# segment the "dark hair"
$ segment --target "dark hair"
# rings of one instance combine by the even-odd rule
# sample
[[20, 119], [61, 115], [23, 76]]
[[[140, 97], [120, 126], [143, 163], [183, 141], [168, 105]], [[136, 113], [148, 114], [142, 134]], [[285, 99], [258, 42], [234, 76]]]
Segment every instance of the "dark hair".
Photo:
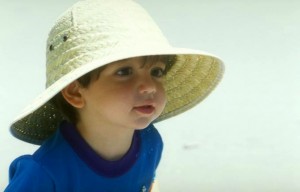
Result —
[[[57, 108], [58, 108], [61, 113], [65, 119], [73, 123], [77, 123], [78, 121], [78, 113], [76, 109], [71, 105], [67, 102], [60, 92], [51, 99], [50, 102]], [[159, 61], [160, 61], [166, 64], [165, 73], [166, 74], [171, 68], [176, 61], [177, 60], [176, 55], [161, 55], [159, 56], [144, 56], [144, 64], [148, 63], [151, 64], [155, 63]], [[84, 75], [77, 79], [81, 86], [85, 87], [85, 88], [89, 86], [92, 80], [96, 80], [99, 78], [100, 74], [105, 68], [105, 66], [98, 68]]]

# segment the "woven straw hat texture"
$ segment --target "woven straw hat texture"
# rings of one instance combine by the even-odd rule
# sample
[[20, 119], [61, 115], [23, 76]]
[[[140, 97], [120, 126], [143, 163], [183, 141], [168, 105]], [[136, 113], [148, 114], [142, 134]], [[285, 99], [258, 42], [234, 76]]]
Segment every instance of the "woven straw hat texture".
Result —
[[171, 46], [158, 27], [145, 10], [138, 4], [130, 0], [84, 0], [75, 4], [61, 15], [53, 27], [49, 34], [47, 44], [46, 81], [46, 90], [39, 95], [15, 120], [11, 126], [11, 131], [14, 136], [29, 143], [40, 144], [55, 132], [59, 124], [64, 118], [57, 109], [48, 102], [54, 96], [70, 83], [88, 72], [112, 62], [132, 57], [152, 55], [176, 55], [176, 62], [167, 74], [165, 78], [164, 84], [167, 96], [167, 103], [165, 109], [155, 122], [161, 121], [181, 113], [189, 109], [204, 99], [215, 87], [221, 78], [223, 73], [223, 63], [219, 58], [205, 52], [182, 48], [176, 48]]

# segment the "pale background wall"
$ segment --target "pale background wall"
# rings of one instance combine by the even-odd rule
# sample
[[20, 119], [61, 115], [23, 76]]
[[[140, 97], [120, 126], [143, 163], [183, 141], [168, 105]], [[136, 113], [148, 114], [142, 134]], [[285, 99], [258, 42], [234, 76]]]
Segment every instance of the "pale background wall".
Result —
[[[153, 16], [173, 45], [203, 50], [216, 54], [225, 60], [226, 70], [225, 76], [219, 87], [200, 105], [184, 114], [157, 125], [165, 141], [165, 151], [158, 172], [161, 191], [174, 191], [237, 192], [241, 191], [274, 192], [292, 192], [300, 190], [300, 97], [300, 48], [300, 1], [271, 0], [209, 0], [164, 0], [156, 1], [138, 0]], [[76, 1], [74, 0], [23, 0], [0, 0], [0, 99], [2, 103], [0, 110], [0, 190], [3, 190], [7, 183], [8, 166], [13, 159], [21, 154], [32, 153], [37, 147], [15, 140], [8, 132], [9, 123], [28, 102], [44, 89], [44, 77], [45, 43], [48, 31], [59, 14]]]

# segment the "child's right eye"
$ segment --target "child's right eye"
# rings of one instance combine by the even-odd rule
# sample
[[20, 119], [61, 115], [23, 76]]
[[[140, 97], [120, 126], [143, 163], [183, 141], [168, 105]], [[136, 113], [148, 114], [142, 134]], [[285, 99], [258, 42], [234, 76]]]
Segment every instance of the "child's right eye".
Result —
[[116, 75], [121, 76], [126, 76], [132, 74], [132, 68], [130, 67], [126, 67], [119, 69], [116, 73]]

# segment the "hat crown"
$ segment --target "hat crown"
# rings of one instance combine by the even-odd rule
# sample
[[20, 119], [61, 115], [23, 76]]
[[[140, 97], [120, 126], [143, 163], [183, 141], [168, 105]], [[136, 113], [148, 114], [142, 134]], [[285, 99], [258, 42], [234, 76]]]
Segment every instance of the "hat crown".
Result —
[[93, 61], [103, 59], [117, 53], [132, 51], [150, 50], [156, 47], [169, 47], [169, 43], [163, 35], [158, 27], [152, 19], [141, 6], [130, 0], [85, 0], [77, 3], [67, 10], [57, 21], [50, 32], [47, 43], [46, 86], [47, 88], [69, 72]]

